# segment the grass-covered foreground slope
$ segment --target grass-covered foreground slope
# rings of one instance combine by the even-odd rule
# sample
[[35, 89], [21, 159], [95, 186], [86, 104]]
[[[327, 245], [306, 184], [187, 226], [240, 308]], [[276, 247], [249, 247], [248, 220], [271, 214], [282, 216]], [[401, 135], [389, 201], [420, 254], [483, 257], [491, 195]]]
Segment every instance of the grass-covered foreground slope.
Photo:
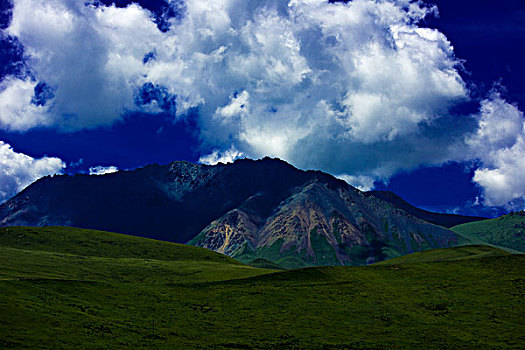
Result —
[[423, 263], [445, 261], [482, 258], [495, 257], [499, 257], [511, 255], [509, 252], [495, 247], [484, 245], [466, 245], [468, 246], [463, 246], [444, 249], [437, 249], [414, 253], [376, 263], [376, 265], [391, 265], [404, 264]]
[[494, 245], [507, 248], [524, 253], [525, 253], [525, 211], [511, 213], [494, 219], [473, 222], [464, 224], [453, 227], [452, 230], [461, 235], [472, 242], [485, 242]]
[[262, 258], [257, 258], [248, 263], [248, 265], [253, 267], [260, 268], [268, 269], [281, 270], [286, 269], [277, 264]]
[[4, 247], [60, 253], [111, 258], [131, 258], [154, 259], [174, 261], [201, 260], [219, 262], [227, 262], [231, 264], [240, 264], [235, 260], [212, 251], [186, 245], [115, 233], [94, 230], [57, 226], [50, 226], [46, 227], [0, 227], [0, 246]]
[[[525, 326], [523, 320], [525, 285], [525, 256], [519, 255], [390, 266], [312, 268], [279, 272], [248, 267], [225, 259], [206, 259], [208, 252], [199, 248], [171, 245], [161, 248], [164, 243], [137, 239], [135, 246], [131, 241], [136, 237], [112, 235], [112, 241], [129, 240], [127, 249], [146, 252], [142, 257], [130, 257], [122, 250], [117, 258], [109, 254], [85, 255], [63, 248], [52, 236], [53, 228], [47, 228], [48, 234], [39, 235], [39, 230], [19, 228], [16, 235], [5, 238], [6, 232], [1, 230], [0, 259], [0, 348], [110, 348], [221, 349], [241, 348], [270, 349], [312, 349], [471, 348], [520, 348], [525, 340]], [[40, 239], [36, 246], [12, 240], [30, 230]], [[192, 249], [193, 258], [170, 259], [170, 256], [182, 256], [184, 248]], [[106, 244], [102, 235], [88, 239], [94, 246]], [[149, 252], [166, 250], [166, 256], [152, 259]], [[83, 243], [81, 231], [77, 231], [77, 243]], [[149, 243], [156, 249], [143, 248]], [[50, 250], [54, 246], [58, 253]], [[35, 249], [45, 247], [47, 251]]]
[[0, 228], [0, 260], [1, 276], [17, 276], [17, 278], [91, 281], [96, 280], [131, 282], [139, 280], [154, 281], [161, 279], [165, 282], [198, 281], [216, 281], [255, 276], [266, 272], [242, 264], [235, 260], [212, 251], [190, 246], [113, 233], [64, 227], [33, 228], [29, 227]]

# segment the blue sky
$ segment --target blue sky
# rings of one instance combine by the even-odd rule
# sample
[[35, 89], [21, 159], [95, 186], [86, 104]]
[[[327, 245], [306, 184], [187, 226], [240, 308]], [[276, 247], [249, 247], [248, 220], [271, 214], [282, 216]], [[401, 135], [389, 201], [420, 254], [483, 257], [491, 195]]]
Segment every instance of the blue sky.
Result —
[[55, 173], [99, 173], [179, 160], [210, 163], [244, 157], [258, 158], [267, 155], [282, 158], [301, 168], [324, 170], [363, 189], [391, 189], [413, 204], [432, 210], [490, 216], [525, 208], [525, 133], [524, 129], [525, 87], [521, 80], [525, 72], [525, 4], [521, 1], [382, 1], [362, 0], [334, 3], [319, 0], [209, 1], [117, 1], [114, 7], [111, 1], [15, 0], [2, 6], [0, 61], [0, 201], [8, 198], [40, 176]]

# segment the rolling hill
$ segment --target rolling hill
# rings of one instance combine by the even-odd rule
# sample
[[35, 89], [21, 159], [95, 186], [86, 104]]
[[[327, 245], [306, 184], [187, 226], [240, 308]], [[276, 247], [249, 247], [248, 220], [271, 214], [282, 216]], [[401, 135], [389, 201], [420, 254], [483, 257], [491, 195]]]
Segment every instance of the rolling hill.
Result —
[[102, 231], [69, 227], [52, 226], [42, 227], [18, 227], [0, 227], [0, 246], [25, 250], [31, 250], [96, 257], [151, 259], [176, 261], [181, 260], [200, 260], [230, 263], [240, 265], [237, 261], [221, 254], [186, 245]]
[[246, 262], [261, 258], [288, 268], [325, 265], [359, 265], [371, 263], [417, 251], [458, 245], [458, 237], [454, 232], [419, 219], [408, 212], [376, 197], [367, 195], [331, 175], [316, 171], [302, 171], [281, 160], [266, 158], [257, 161], [246, 159], [238, 160], [232, 164], [219, 164], [215, 166], [198, 165], [186, 162], [173, 162], [166, 166], [152, 165], [139, 169], [98, 176], [79, 175], [46, 177], [37, 181], [17, 195], [0, 206], [0, 226], [45, 226], [54, 225], [79, 227], [123, 233], [181, 243], [189, 243], [216, 251]]
[[204, 280], [219, 280], [258, 275], [266, 272], [252, 268], [224, 255], [208, 250], [187, 245], [172, 243], [108, 232], [66, 227], [8, 227], [0, 229], [0, 258], [2, 262], [2, 274], [9, 275], [9, 271], [17, 270], [18, 276], [22, 276], [26, 273], [44, 278], [61, 279], [66, 276], [83, 279], [97, 278], [127, 280], [138, 278], [138, 274], [144, 273], [143, 278], [150, 278], [146, 275], [154, 270], [166, 274], [165, 281], [174, 278], [179, 281], [186, 279], [193, 281]]
[[508, 252], [495, 247], [483, 245], [468, 245], [464, 246], [442, 249], [437, 249], [414, 253], [376, 263], [376, 265], [392, 265], [416, 263], [422, 263], [457, 260], [472, 259], [507, 256], [512, 254]]
[[109, 233], [60, 227], [32, 228], [12, 228], [0, 229], [0, 315], [0, 348], [52, 348], [216, 349], [285, 349], [290, 348], [313, 349], [468, 348], [518, 349], [523, 343], [524, 255], [509, 255], [435, 262], [363, 267], [319, 267], [282, 271], [252, 268], [205, 249]]
[[525, 211], [515, 212], [492, 219], [468, 223], [452, 227], [452, 230], [472, 242], [480, 242], [487, 243], [525, 253]]

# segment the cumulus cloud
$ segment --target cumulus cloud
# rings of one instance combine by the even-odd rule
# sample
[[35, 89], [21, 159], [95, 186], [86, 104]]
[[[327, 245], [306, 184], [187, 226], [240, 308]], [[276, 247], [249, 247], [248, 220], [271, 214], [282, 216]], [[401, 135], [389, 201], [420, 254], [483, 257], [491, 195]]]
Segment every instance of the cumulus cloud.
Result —
[[[11, 25], [4, 31], [9, 35], [16, 37], [24, 47], [27, 66], [33, 77], [9, 78], [3, 82], [2, 103], [0, 111], [0, 128], [23, 131], [35, 126], [54, 125], [65, 130], [70, 130], [108, 125], [120, 119], [126, 111], [136, 109], [133, 96], [136, 87], [141, 84], [144, 71], [143, 57], [145, 53], [153, 49], [153, 44], [162, 34], [150, 17], [150, 13], [133, 4], [123, 9], [112, 6], [108, 7], [91, 5], [82, 1], [70, 1], [52, 0], [43, 2], [34, 0], [15, 0]], [[37, 82], [43, 82], [52, 89], [53, 96], [45, 106], [38, 106], [32, 99]]]
[[[203, 150], [214, 150], [199, 161], [209, 164], [232, 160], [242, 155], [255, 158], [267, 155], [284, 159], [301, 168], [313, 168], [346, 175], [351, 183], [368, 188], [374, 179], [384, 180], [400, 170], [409, 170], [424, 165], [438, 165], [445, 161], [479, 159], [482, 164], [474, 180], [485, 189], [486, 203], [496, 205], [520, 195], [508, 169], [520, 170], [519, 158], [521, 152], [519, 123], [510, 119], [492, 129], [483, 125], [504, 112], [506, 101], [489, 98], [482, 106], [480, 116], [454, 116], [449, 113], [450, 108], [469, 99], [469, 89], [460, 74], [461, 62], [455, 57], [452, 45], [443, 33], [420, 24], [425, 17], [436, 15], [436, 8], [414, 0], [356, 0], [346, 3], [330, 3], [325, 0], [191, 0], [170, 2], [179, 15], [164, 20], [161, 31], [152, 13], [134, 3], [122, 9], [93, 2], [54, 0], [14, 0], [13, 19], [5, 34], [15, 37], [24, 47], [29, 76], [7, 77], [0, 87], [0, 128], [21, 131], [40, 126], [51, 126], [71, 130], [109, 125], [134, 111], [170, 113], [176, 121], [192, 109], [199, 110], [198, 126]], [[505, 171], [506, 196], [497, 197], [492, 190]], [[42, 98], [36, 96], [44, 83], [48, 88]], [[485, 154], [478, 153], [487, 142], [490, 146]]]
[[523, 113], [514, 105], [507, 103], [497, 92], [493, 92], [490, 98], [482, 101], [479, 117], [479, 126], [476, 132], [467, 138], [467, 143], [473, 156], [481, 162], [480, 168], [475, 171], [473, 181], [483, 189], [483, 197], [486, 205], [493, 206], [506, 206], [511, 209], [525, 210], [525, 119]]
[[38, 83], [30, 78], [21, 79], [10, 76], [0, 82], [0, 128], [7, 130], [26, 130], [33, 127], [51, 124], [52, 120], [46, 113], [48, 109], [45, 105], [39, 105], [32, 102], [34, 95], [34, 90]]
[[47, 175], [51, 175], [59, 173], [64, 169], [66, 165], [61, 159], [47, 156], [37, 159], [31, 157], [22, 153], [15, 152], [10, 145], [0, 140], [0, 204], [39, 178]]
[[[53, 88], [53, 99], [44, 112], [49, 120], [35, 120], [18, 111], [30, 107], [31, 82], [25, 81], [25, 105], [3, 111], [6, 126], [16, 129], [26, 129], [39, 124], [56, 123], [66, 128], [79, 128], [109, 124], [118, 119], [125, 112], [159, 101], [151, 99], [137, 106], [134, 96], [145, 84], [161, 87], [176, 99], [178, 115], [198, 105], [203, 113], [203, 133], [229, 122], [237, 125], [215, 138], [220, 140], [232, 136], [238, 144], [255, 154], [265, 154], [267, 145], [260, 139], [271, 132], [268, 146], [284, 156], [299, 139], [311, 136], [318, 127], [329, 128], [334, 137], [366, 142], [387, 141], [416, 131], [418, 123], [434, 120], [444, 108], [466, 95], [466, 89], [456, 69], [458, 64], [447, 38], [436, 30], [418, 27], [417, 22], [436, 10], [419, 3], [404, 1], [373, 1], [357, 0], [347, 4], [331, 4], [323, 0], [300, 1], [272, 0], [248, 3], [240, 0], [216, 1], [186, 1], [181, 19], [172, 19], [171, 31], [163, 32], [158, 29], [150, 12], [135, 4], [122, 8], [71, 1], [52, 0], [44, 2], [33, 0], [15, 0], [13, 18], [7, 33], [18, 38], [28, 54], [27, 65], [37, 79]], [[22, 83], [14, 80], [6, 82], [7, 87]], [[275, 148], [278, 142], [287, 144]]]
[[[442, 161], [454, 135], [436, 135], [431, 126], [439, 126], [439, 119], [446, 114], [449, 107], [468, 97], [468, 91], [458, 72], [459, 64], [446, 37], [436, 30], [418, 27], [416, 22], [435, 11], [419, 3], [374, 1], [356, 1], [346, 4], [330, 4], [325, 1], [267, 1], [251, 7], [235, 2], [226, 2], [218, 8], [205, 13], [196, 11], [192, 3], [187, 3], [189, 18], [219, 16], [221, 25], [208, 30], [207, 43], [214, 42], [206, 59], [206, 84], [200, 83], [201, 96], [207, 103], [202, 106], [201, 128], [204, 141], [213, 146], [234, 144], [236, 148], [252, 158], [267, 155], [283, 158], [302, 168], [318, 168], [332, 172], [385, 178], [401, 168], [409, 169], [422, 164]], [[198, 36], [192, 40], [198, 48], [202, 41]], [[184, 20], [177, 29], [186, 30]], [[396, 156], [392, 156], [397, 149], [404, 150]], [[209, 82], [214, 88], [210, 94]], [[190, 26], [192, 32], [200, 31]]]
[[117, 172], [120, 170], [115, 166], [97, 166], [93, 167], [90, 167], [89, 170], [89, 175], [103, 175]]
[[369, 176], [355, 176], [342, 174], [337, 176], [336, 177], [347, 182], [349, 184], [357, 188], [362, 191], [369, 191], [373, 189], [375, 185], [374, 184], [374, 178]]
[[232, 147], [224, 152], [222, 152], [217, 149], [213, 150], [213, 152], [207, 155], [200, 157], [199, 163], [209, 165], [215, 165], [219, 163], [223, 163], [225, 164], [234, 162], [235, 160], [243, 157], [243, 153], [239, 151]]

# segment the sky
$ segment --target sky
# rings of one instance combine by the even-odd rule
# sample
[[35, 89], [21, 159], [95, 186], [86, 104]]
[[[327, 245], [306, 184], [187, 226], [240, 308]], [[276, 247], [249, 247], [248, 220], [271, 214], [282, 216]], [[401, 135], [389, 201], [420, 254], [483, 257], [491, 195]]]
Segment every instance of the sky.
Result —
[[8, 0], [0, 4], [0, 202], [5, 201], [43, 175], [62, 173], [99, 174], [180, 160], [211, 164], [243, 158], [279, 157], [302, 169], [321, 169], [363, 190], [391, 190], [416, 206], [436, 211], [493, 217], [509, 211], [525, 209], [525, 86], [525, 2], [518, 0], [483, 1], [475, 0], [364, 0], [342, 1], [312, 0], [159, 0], [142, 1]]

